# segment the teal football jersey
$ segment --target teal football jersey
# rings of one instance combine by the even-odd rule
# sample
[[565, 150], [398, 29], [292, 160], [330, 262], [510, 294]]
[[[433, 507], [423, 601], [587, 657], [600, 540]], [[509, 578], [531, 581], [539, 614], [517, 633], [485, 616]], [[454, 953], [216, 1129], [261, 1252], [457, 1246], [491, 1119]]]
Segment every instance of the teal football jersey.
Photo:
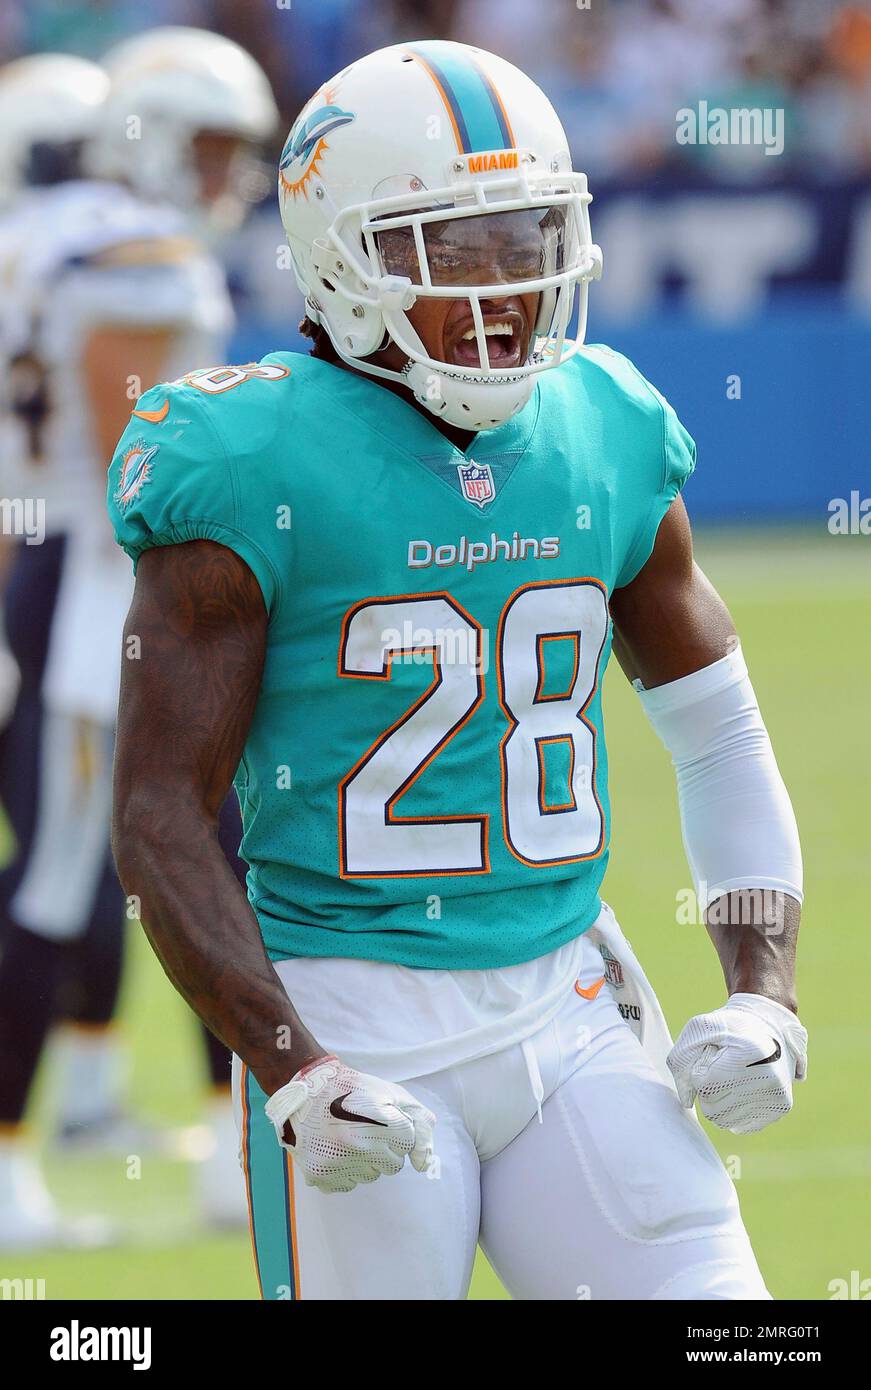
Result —
[[361, 957], [412, 966], [450, 969], [503, 967], [548, 953], [593, 925], [607, 861], [610, 817], [601, 688], [610, 649], [609, 594], [635, 577], [652, 550], [658, 524], [693, 468], [695, 447], [670, 407], [624, 357], [590, 345], [561, 367], [540, 375], [528, 406], [502, 427], [477, 435], [462, 454], [422, 412], [374, 380], [304, 355], [275, 353], [256, 364], [197, 372], [142, 396], [110, 467], [109, 505], [118, 540], [134, 561], [150, 547], [207, 538], [237, 551], [258, 579], [270, 620], [263, 685], [235, 784], [242, 808], [249, 895], [270, 955]]

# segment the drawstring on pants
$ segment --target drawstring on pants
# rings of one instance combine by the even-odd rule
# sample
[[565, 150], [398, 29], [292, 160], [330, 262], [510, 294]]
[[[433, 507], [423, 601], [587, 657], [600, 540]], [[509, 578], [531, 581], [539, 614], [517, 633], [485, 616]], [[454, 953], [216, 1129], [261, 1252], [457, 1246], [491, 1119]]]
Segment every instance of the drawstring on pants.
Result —
[[539, 1123], [543, 1123], [542, 1104], [544, 1097], [544, 1088], [535, 1047], [530, 1039], [523, 1039], [521, 1046], [536, 1107]]

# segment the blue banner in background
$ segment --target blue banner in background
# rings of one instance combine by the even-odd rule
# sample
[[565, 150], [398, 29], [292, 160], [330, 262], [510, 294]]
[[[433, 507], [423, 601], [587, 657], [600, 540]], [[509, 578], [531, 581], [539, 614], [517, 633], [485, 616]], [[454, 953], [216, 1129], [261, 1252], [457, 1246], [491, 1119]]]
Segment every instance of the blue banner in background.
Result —
[[631, 359], [670, 401], [698, 444], [698, 464], [685, 493], [691, 516], [701, 521], [745, 522], [796, 519], [826, 522], [832, 497], [849, 498], [852, 488], [871, 496], [871, 449], [869, 445], [871, 338], [868, 320], [824, 299], [818, 304], [780, 302], [758, 318], [732, 326], [701, 325], [696, 318], [673, 308], [662, 313], [655, 322], [631, 328], [592, 322], [591, 342], [598, 335]]

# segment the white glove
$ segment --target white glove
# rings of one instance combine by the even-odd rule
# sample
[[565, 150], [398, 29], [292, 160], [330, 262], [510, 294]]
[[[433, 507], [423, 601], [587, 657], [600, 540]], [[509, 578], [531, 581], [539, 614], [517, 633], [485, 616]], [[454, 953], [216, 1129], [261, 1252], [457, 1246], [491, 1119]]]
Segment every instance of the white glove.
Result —
[[803, 1080], [807, 1070], [807, 1031], [791, 1011], [765, 996], [737, 992], [721, 1008], [688, 1021], [666, 1059], [682, 1104], [689, 1109], [697, 1096], [703, 1114], [716, 1125], [735, 1133], [748, 1133], [762, 1129], [791, 1110], [793, 1080]]
[[[266, 1101], [265, 1109], [283, 1147], [289, 1150], [308, 1184], [326, 1193], [351, 1191], [357, 1184], [372, 1182], [382, 1174], [396, 1174], [402, 1169], [407, 1154], [418, 1173], [427, 1170], [433, 1157], [432, 1130], [436, 1117], [399, 1085], [359, 1072], [330, 1055], [304, 1068]], [[285, 1124], [290, 1119], [293, 1143], [285, 1141]]]

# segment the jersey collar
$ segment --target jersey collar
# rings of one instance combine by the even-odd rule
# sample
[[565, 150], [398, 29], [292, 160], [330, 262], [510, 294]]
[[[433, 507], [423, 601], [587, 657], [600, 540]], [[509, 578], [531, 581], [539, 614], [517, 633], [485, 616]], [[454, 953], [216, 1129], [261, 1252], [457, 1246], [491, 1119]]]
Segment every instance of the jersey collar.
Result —
[[[462, 498], [459, 466], [476, 464], [492, 472], [495, 496], [479, 508], [485, 514], [489, 511], [532, 439], [539, 418], [541, 399], [538, 381], [528, 402], [518, 414], [497, 428], [477, 433], [463, 452], [430, 419], [409, 400], [381, 385], [376, 379], [309, 356], [304, 359], [311, 371], [313, 384], [330, 396], [333, 409], [337, 403], [395, 448], [429, 470]], [[341, 386], [336, 376], [341, 374]]]

